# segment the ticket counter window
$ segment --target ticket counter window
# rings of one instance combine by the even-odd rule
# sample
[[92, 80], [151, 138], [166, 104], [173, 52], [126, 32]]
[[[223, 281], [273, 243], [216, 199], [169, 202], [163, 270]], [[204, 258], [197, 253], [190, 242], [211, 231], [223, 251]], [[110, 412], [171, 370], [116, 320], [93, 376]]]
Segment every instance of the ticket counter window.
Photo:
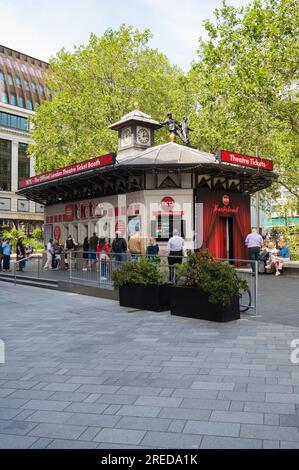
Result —
[[174, 230], [177, 230], [180, 236], [185, 237], [185, 221], [183, 220], [181, 215], [161, 215], [163, 214], [157, 216], [155, 220], [152, 221], [151, 226], [151, 236], [161, 241], [168, 241], [173, 235]]

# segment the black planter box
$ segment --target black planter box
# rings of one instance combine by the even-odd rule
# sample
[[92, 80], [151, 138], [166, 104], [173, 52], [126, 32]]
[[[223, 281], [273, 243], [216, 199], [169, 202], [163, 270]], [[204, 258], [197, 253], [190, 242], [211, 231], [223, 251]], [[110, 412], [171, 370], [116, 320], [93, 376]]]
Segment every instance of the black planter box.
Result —
[[220, 322], [225, 322], [240, 319], [240, 312], [239, 297], [233, 298], [230, 305], [224, 306], [221, 304], [213, 304], [209, 302], [208, 295], [197, 288], [193, 287], [171, 287], [171, 293], [170, 297], [171, 303], [171, 314], [174, 315], [199, 319]]
[[145, 285], [147, 286], [136, 284], [127, 284], [120, 287], [119, 292], [119, 296], [120, 306], [128, 307], [140, 310], [146, 310], [158, 312], [170, 310], [170, 290], [171, 288], [167, 285]]

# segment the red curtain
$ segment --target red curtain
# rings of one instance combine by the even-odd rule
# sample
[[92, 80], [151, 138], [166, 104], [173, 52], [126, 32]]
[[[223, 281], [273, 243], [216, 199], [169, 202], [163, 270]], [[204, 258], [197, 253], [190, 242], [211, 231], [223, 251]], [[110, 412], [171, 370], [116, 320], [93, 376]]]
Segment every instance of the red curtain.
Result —
[[236, 213], [234, 235], [234, 240], [239, 240], [239, 247], [238, 243], [234, 242], [235, 257], [238, 259], [248, 259], [248, 250], [245, 244], [245, 240], [247, 236], [250, 232], [251, 224], [251, 218], [250, 205], [247, 206], [246, 201], [240, 201], [240, 205], [238, 213]]
[[204, 203], [203, 226], [203, 248], [208, 248], [210, 244], [210, 238], [213, 232], [217, 218], [218, 214], [217, 212], [214, 212], [214, 205], [218, 203], [219, 199], [219, 194], [216, 192], [208, 191], [208, 195], [205, 195]]
[[224, 195], [229, 195], [230, 199], [230, 207], [235, 209], [238, 208], [238, 212], [232, 212], [233, 221], [233, 229], [234, 259], [248, 259], [248, 255], [244, 240], [250, 231], [251, 221], [250, 204], [250, 200], [249, 196], [241, 194], [222, 191], [213, 191], [206, 189], [199, 189], [197, 196], [197, 202], [201, 202], [204, 204], [203, 213], [203, 247], [209, 249], [210, 253], [216, 257], [227, 258], [226, 231], [226, 218], [213, 210], [216, 203], [220, 208], [224, 205], [222, 199]]

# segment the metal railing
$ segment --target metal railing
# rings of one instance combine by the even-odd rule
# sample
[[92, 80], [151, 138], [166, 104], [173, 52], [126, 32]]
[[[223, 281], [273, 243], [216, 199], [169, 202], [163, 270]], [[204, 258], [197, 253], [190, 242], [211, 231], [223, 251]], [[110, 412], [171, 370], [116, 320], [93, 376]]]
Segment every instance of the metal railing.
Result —
[[[68, 281], [101, 287], [107, 289], [113, 289], [113, 282], [112, 278], [113, 272], [121, 266], [126, 261], [135, 259], [139, 257], [144, 257], [147, 255], [116, 254], [110, 253], [109, 257], [106, 256], [104, 260], [98, 253], [87, 253], [76, 251], [70, 251], [67, 253], [63, 253], [59, 256], [57, 268], [52, 270], [52, 263], [49, 270], [44, 270], [46, 262], [44, 255], [32, 255], [24, 260], [24, 272], [19, 272], [20, 262], [13, 259], [10, 262], [10, 271], [5, 274], [13, 278], [15, 284], [17, 284], [19, 278], [50, 279], [57, 281]], [[243, 260], [237, 259], [218, 259], [233, 265], [239, 278], [246, 280], [249, 289], [240, 292], [240, 307], [242, 312], [257, 315], [258, 313], [258, 290], [259, 284], [258, 261]], [[175, 284], [177, 280], [176, 271], [176, 266], [170, 264], [178, 261], [178, 256], [158, 255], [159, 269], [166, 282]], [[184, 263], [188, 259], [185, 257], [180, 257], [180, 262]]]

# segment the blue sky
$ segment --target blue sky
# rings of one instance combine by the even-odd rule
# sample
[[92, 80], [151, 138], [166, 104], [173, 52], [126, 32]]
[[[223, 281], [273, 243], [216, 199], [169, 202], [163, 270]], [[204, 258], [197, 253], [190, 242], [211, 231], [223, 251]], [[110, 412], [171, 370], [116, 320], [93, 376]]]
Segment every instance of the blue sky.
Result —
[[[172, 63], [176, 63], [187, 71], [191, 62], [195, 57], [198, 37], [205, 34], [202, 24], [205, 19], [212, 18], [214, 9], [222, 4], [220, 0], [73, 0], [0, 0], [0, 44], [16, 49], [46, 61], [60, 49], [64, 47], [70, 50], [76, 45], [86, 43], [91, 32], [101, 35], [109, 27], [116, 29], [123, 23], [144, 29], [149, 28], [154, 35], [151, 45], [156, 47], [167, 55]], [[228, 4], [239, 6], [249, 3], [249, 0], [227, 0]]]

